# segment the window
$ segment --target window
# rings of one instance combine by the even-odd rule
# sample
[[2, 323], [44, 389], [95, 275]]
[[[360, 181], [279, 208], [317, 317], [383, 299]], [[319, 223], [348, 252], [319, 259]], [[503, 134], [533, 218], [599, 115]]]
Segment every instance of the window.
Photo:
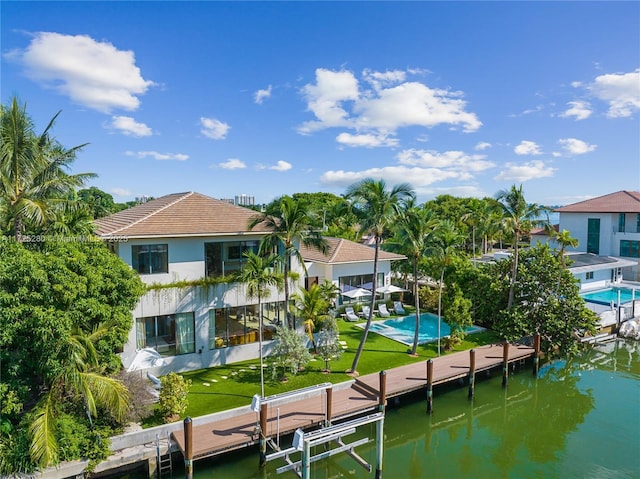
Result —
[[599, 247], [600, 225], [600, 219], [596, 218], [589, 218], [588, 221], [587, 244], [587, 253], [599, 254]]
[[227, 242], [205, 243], [206, 275], [211, 277], [224, 276], [236, 271], [240, 271], [244, 262], [244, 253], [250, 251], [257, 253], [259, 249], [259, 241], [235, 241], [233, 242]]
[[636, 232], [639, 233], [640, 233], [640, 212], [638, 215], [637, 213], [636, 224]]
[[132, 267], [140, 274], [145, 274], [168, 273], [168, 244], [158, 244], [156, 245], [136, 245], [132, 246]]
[[590, 280], [594, 278], [594, 272], [587, 272], [585, 278], [586, 280]]
[[141, 349], [147, 347], [155, 350], [164, 356], [170, 356], [191, 353], [195, 352], [195, 324], [193, 311], [186, 313], [178, 313], [166, 315], [136, 318], [136, 348]]
[[619, 215], [618, 222], [618, 232], [620, 232], [624, 233], [625, 231], [625, 225], [626, 217], [624, 213], [620, 213]]
[[[258, 342], [260, 328], [257, 304], [251, 305], [215, 309], [209, 311], [209, 349], [217, 349]], [[280, 324], [280, 320], [284, 318], [283, 302], [263, 303], [263, 340], [272, 340], [276, 324]]]
[[[370, 291], [372, 288], [373, 278], [373, 274], [365, 274], [363, 275], [345, 276], [339, 278], [339, 286], [341, 291], [344, 292], [352, 289], [359, 288], [365, 289]], [[384, 273], [378, 273], [377, 283], [378, 287], [384, 285]], [[350, 300], [348, 297], [341, 295], [340, 299], [341, 303], [356, 301], [358, 300]], [[370, 300], [370, 297], [366, 298]]]
[[627, 257], [640, 258], [640, 241], [624, 240], [620, 240], [620, 256]]

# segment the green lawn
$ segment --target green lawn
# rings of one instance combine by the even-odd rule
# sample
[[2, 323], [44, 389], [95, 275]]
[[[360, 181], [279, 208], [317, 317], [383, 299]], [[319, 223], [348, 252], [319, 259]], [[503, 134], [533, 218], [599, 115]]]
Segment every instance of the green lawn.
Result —
[[[191, 380], [192, 384], [188, 395], [189, 405], [185, 416], [195, 417], [251, 404], [252, 395], [260, 392], [259, 360], [249, 361], [183, 373], [184, 377]], [[358, 328], [353, 323], [337, 320], [341, 340], [348, 344], [340, 360], [330, 362], [331, 373], [323, 373], [324, 361], [319, 358], [313, 361], [302, 371], [295, 376], [289, 375], [287, 383], [272, 379], [270, 367], [265, 369], [265, 395], [268, 396], [325, 382], [338, 383], [353, 379], [344, 372], [350, 368], [362, 334], [362, 329]], [[400, 343], [370, 332], [358, 365], [358, 374], [363, 375], [437, 357], [437, 343], [431, 343], [418, 347], [416, 358], [407, 354], [408, 347]], [[458, 351], [467, 350], [477, 346], [495, 342], [500, 339], [492, 332], [487, 331], [470, 335], [453, 350]], [[145, 422], [145, 427], [159, 424], [158, 419], [153, 418]]]

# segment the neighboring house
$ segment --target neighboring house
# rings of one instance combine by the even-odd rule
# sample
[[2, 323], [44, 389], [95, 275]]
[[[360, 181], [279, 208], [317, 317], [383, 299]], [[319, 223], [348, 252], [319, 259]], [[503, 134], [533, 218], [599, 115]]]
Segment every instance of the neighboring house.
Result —
[[[373, 279], [373, 268], [375, 249], [372, 247], [344, 239], [327, 237], [328, 247], [326, 254], [303, 245], [300, 249], [301, 254], [305, 262], [307, 273], [306, 288], [315, 283], [321, 283], [325, 280], [329, 280], [338, 286], [342, 293], [357, 288], [361, 288], [371, 290]], [[391, 278], [391, 261], [406, 260], [405, 256], [380, 250], [378, 261], [378, 274], [377, 283], [378, 287], [390, 284]], [[339, 300], [340, 305], [347, 298], [341, 296]]]
[[[579, 243], [578, 248], [566, 248], [568, 253], [582, 252], [580, 255], [570, 254], [569, 256], [573, 261], [569, 268], [581, 282], [582, 289], [591, 289], [597, 287], [604, 287], [622, 280], [640, 281], [640, 191], [620, 191], [606, 195], [561, 207], [553, 211], [559, 213], [558, 231], [567, 230]], [[532, 238], [532, 245], [536, 242], [549, 242], [551, 246], [558, 248], [554, 241], [538, 232]]]
[[[197, 193], [188, 192], [167, 195], [96, 221], [97, 233], [119, 257], [137, 271], [150, 290], [140, 299], [133, 312], [134, 324], [121, 355], [125, 368], [133, 367], [147, 370], [155, 374], [164, 374], [170, 371], [185, 371], [253, 359], [259, 357], [257, 298], [246, 298], [245, 284], [226, 282], [224, 276], [242, 269], [246, 250], [257, 251], [261, 240], [269, 231], [259, 225], [251, 231], [247, 226], [255, 211]], [[338, 263], [324, 260], [334, 272], [325, 275], [325, 271], [313, 273], [315, 277], [336, 279], [352, 277], [364, 280], [372, 277], [374, 249], [359, 244], [329, 238], [331, 245], [336, 241], [342, 245], [338, 249], [343, 252]], [[284, 293], [273, 288], [269, 297], [260, 299], [263, 306], [265, 353], [270, 351], [274, 325], [284, 319]], [[292, 285], [292, 293], [304, 286], [304, 267], [292, 258], [291, 271], [299, 274], [299, 281]], [[305, 262], [310, 261], [315, 266], [322, 264], [322, 253], [303, 247]], [[142, 352], [156, 351], [161, 357], [147, 362], [139, 361]], [[380, 270], [386, 279], [390, 269], [388, 253], [384, 253]], [[353, 247], [358, 250], [350, 263], [348, 256]]]

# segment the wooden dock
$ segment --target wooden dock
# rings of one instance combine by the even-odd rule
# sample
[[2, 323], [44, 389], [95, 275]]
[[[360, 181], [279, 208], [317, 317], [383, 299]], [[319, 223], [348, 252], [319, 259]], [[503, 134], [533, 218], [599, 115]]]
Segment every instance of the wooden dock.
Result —
[[[427, 360], [387, 370], [383, 381], [379, 372], [359, 377], [347, 387], [336, 385], [328, 392], [320, 391], [312, 397], [291, 400], [268, 408], [267, 425], [264, 436], [270, 438], [294, 432], [298, 428], [305, 429], [324, 424], [328, 408], [330, 412], [329, 420], [336, 421], [365, 414], [378, 409], [381, 396], [381, 384], [384, 380], [382, 397], [390, 398], [427, 388]], [[258, 444], [260, 438], [257, 412], [240, 412], [236, 415], [214, 422], [192, 426], [192, 459], [199, 459]], [[522, 361], [535, 355], [535, 348], [511, 343], [506, 348], [498, 344], [474, 348], [474, 358], [475, 372], [488, 370], [508, 364]], [[433, 372], [431, 378], [431, 385], [436, 385], [471, 376], [471, 351], [461, 351], [432, 359]], [[184, 456], [185, 452], [184, 430], [171, 434]]]

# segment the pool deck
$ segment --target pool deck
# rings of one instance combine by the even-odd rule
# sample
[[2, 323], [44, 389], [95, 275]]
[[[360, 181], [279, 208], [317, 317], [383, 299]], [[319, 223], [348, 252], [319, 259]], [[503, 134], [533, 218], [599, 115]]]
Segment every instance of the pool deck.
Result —
[[[193, 459], [197, 459], [219, 455], [223, 453], [256, 445], [259, 441], [258, 425], [258, 414], [254, 412], [238, 411], [238, 413], [220, 420], [192, 427], [193, 449]], [[293, 432], [298, 428], [305, 429], [314, 428], [325, 423], [327, 406], [327, 393], [322, 390], [317, 393], [274, 406], [268, 406], [266, 437], [270, 439]], [[333, 385], [330, 398], [331, 421], [335, 422], [369, 413], [379, 409], [381, 393], [381, 373], [371, 373], [357, 378], [347, 383]], [[386, 398], [392, 398], [427, 388], [427, 360], [384, 371]], [[433, 358], [432, 384], [437, 385], [468, 377], [470, 370], [470, 351], [464, 351]], [[494, 344], [475, 348], [475, 371], [479, 372], [503, 366], [503, 344]], [[536, 351], [531, 347], [512, 343], [508, 349], [508, 363], [520, 362], [532, 357]], [[184, 430], [172, 432], [172, 437], [184, 456], [185, 450]]]

